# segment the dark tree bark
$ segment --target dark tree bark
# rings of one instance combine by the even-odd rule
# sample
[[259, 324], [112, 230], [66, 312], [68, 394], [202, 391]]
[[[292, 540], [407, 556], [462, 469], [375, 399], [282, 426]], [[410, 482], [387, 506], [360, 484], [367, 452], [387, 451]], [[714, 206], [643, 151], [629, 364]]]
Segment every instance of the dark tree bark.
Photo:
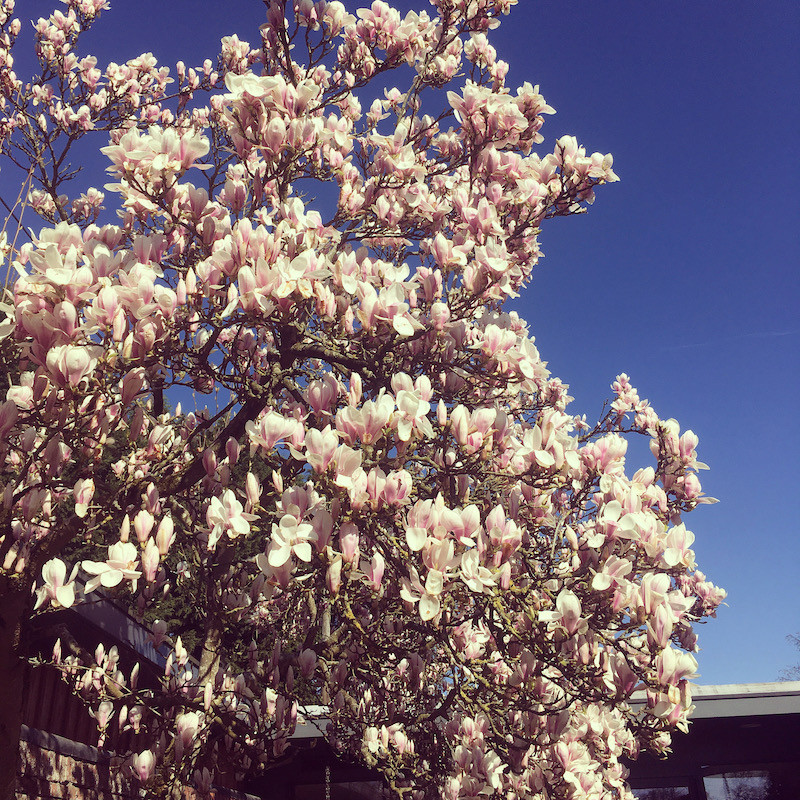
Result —
[[30, 612], [30, 591], [26, 592], [13, 577], [0, 576], [0, 800], [14, 800], [19, 757], [19, 746], [21, 733], [26, 662], [22, 650], [22, 635], [23, 625]]

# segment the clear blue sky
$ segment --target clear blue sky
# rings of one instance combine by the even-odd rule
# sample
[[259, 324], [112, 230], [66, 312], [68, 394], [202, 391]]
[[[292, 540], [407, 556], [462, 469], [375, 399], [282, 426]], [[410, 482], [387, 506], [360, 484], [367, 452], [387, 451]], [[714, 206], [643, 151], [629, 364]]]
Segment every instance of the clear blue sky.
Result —
[[[800, 629], [800, 528], [796, 506], [800, 500], [800, 437], [797, 424], [800, 390], [800, 260], [798, 184], [800, 6], [793, 0], [674, 3], [572, 0], [551, 3], [522, 0], [494, 37], [500, 57], [511, 63], [510, 85], [535, 82], [558, 113], [545, 121], [546, 149], [563, 133], [573, 134], [592, 151], [612, 152], [621, 182], [601, 190], [590, 213], [578, 219], [556, 220], [543, 231], [544, 259], [518, 309], [531, 323], [540, 351], [554, 373], [572, 386], [574, 413], [597, 414], [616, 374], [625, 371], [663, 417], [674, 417], [700, 436], [700, 458], [712, 467], [703, 477], [705, 491], [722, 502], [699, 510], [686, 519], [697, 538], [695, 548], [702, 570], [729, 591], [728, 605], [701, 632], [701, 683], [768, 682], [800, 657], [784, 639]], [[217, 54], [220, 36], [234, 32], [255, 44], [265, 8], [258, 0], [195, 3], [188, 0], [116, 0], [93, 34], [90, 51], [103, 61], [122, 61], [149, 50], [172, 69], [179, 58], [194, 67]], [[20, 0], [17, 14], [31, 19], [50, 12], [50, 2]], [[429, 8], [424, 0], [401, 0], [400, 8]]]

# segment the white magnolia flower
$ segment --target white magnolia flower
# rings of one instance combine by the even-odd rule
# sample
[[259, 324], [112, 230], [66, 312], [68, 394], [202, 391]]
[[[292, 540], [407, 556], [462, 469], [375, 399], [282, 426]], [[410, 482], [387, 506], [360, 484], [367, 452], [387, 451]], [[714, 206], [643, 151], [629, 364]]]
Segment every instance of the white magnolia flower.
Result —
[[59, 558], [53, 558], [45, 563], [42, 568], [42, 577], [46, 583], [36, 591], [37, 597], [35, 608], [42, 606], [48, 600], [54, 608], [70, 608], [74, 603], [75, 599], [74, 582], [78, 569], [78, 564], [74, 567], [68, 581], [66, 577], [66, 565]]
[[292, 554], [302, 561], [311, 562], [312, 553], [311, 542], [317, 540], [317, 534], [309, 523], [300, 523], [294, 515], [286, 514], [281, 519], [279, 525], [273, 525], [272, 532], [272, 539], [268, 555], [268, 564], [275, 568], [280, 568], [287, 562]]
[[206, 513], [206, 520], [211, 530], [209, 540], [209, 548], [213, 548], [223, 533], [227, 533], [229, 538], [234, 539], [241, 535], [247, 535], [250, 530], [250, 522], [256, 518], [254, 515], [244, 513], [243, 505], [239, 501], [232, 490], [228, 489], [223, 492], [222, 498], [212, 497]]
[[135, 589], [137, 579], [142, 573], [136, 569], [138, 558], [136, 546], [130, 542], [118, 542], [108, 548], [109, 555], [105, 562], [83, 561], [82, 568], [90, 574], [95, 576], [88, 581], [85, 587], [85, 593], [91, 593], [100, 585], [109, 588], [116, 586], [124, 580], [131, 580]]
[[479, 555], [477, 549], [470, 549], [462, 556], [461, 563], [461, 577], [464, 582], [473, 592], [482, 593], [488, 588], [494, 585], [494, 578], [490, 570], [484, 566], [480, 564]]

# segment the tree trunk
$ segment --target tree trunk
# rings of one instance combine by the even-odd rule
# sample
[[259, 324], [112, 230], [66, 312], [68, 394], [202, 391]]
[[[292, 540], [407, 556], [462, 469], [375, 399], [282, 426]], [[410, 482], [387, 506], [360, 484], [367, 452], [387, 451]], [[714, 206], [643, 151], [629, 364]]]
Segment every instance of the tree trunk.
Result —
[[30, 601], [29, 593], [24, 593], [5, 576], [0, 576], [0, 800], [13, 800], [15, 796], [16, 782], [19, 759], [19, 746], [21, 733], [26, 661], [23, 656], [21, 639], [22, 627]]
[[205, 636], [202, 649], [199, 672], [199, 680], [202, 686], [209, 682], [213, 684], [221, 665], [222, 643], [222, 623], [211, 608], [206, 624]]

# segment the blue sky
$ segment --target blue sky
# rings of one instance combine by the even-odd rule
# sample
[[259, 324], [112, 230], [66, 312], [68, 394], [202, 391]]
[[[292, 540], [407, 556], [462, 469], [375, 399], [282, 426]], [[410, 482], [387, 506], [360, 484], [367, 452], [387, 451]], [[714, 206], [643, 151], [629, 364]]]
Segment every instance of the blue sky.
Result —
[[[712, 469], [702, 474], [704, 490], [722, 501], [688, 516], [700, 568], [729, 592], [728, 605], [701, 632], [701, 683], [768, 682], [800, 657], [784, 638], [800, 629], [800, 531], [796, 508], [800, 492], [800, 436], [796, 422], [800, 392], [800, 273], [798, 140], [800, 7], [789, 0], [675, 3], [572, 0], [550, 3], [521, 0], [493, 38], [500, 57], [511, 63], [509, 84], [536, 83], [557, 114], [546, 119], [544, 152], [563, 133], [573, 134], [591, 151], [612, 152], [621, 183], [600, 189], [596, 204], [582, 218], [552, 221], [541, 236], [546, 256], [516, 308], [530, 321], [539, 349], [553, 372], [572, 386], [573, 412], [597, 415], [615, 376], [623, 370], [663, 417], [674, 417], [700, 436], [700, 456]], [[88, 49], [102, 61], [122, 61], [149, 50], [172, 69], [179, 58], [194, 67], [217, 55], [220, 36], [231, 33], [256, 43], [265, 8], [259, 1], [117, 0], [95, 29]], [[41, 0], [22, 0], [17, 14], [32, 18], [48, 14], [52, 5]], [[400, 8], [429, 8], [424, 0], [402, 0]]]

